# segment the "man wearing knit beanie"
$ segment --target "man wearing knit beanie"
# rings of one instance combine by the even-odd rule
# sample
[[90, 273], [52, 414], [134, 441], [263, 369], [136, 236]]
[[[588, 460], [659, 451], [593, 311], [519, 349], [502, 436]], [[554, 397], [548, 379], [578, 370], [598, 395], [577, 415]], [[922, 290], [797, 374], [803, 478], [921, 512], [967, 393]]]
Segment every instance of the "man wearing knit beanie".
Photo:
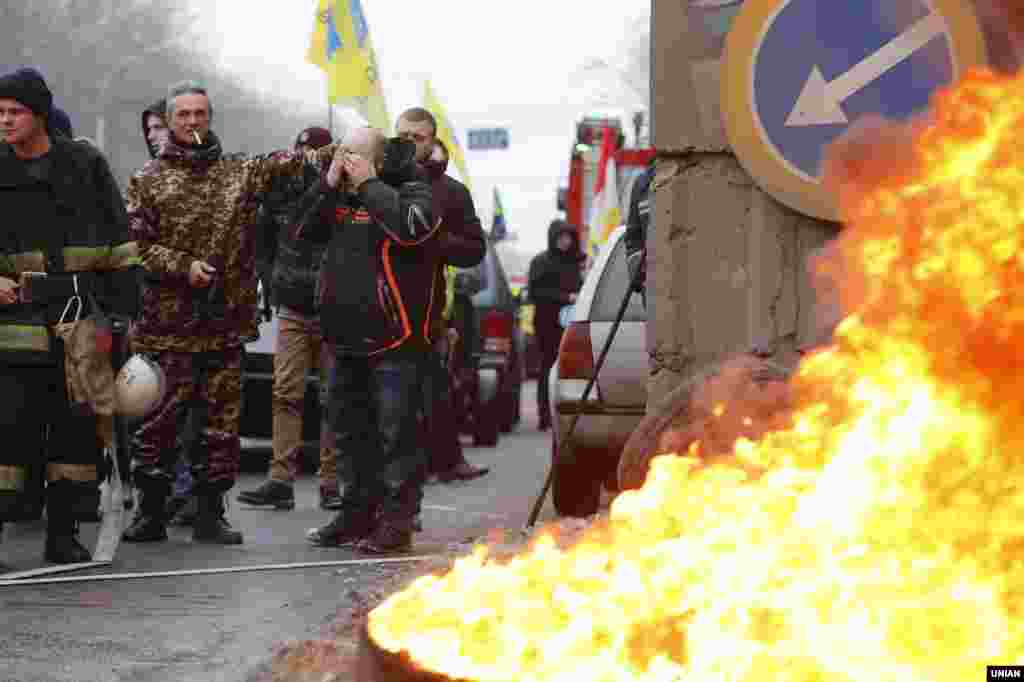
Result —
[[94, 301], [109, 315], [133, 317], [138, 300], [138, 261], [136, 245], [130, 242], [128, 218], [121, 194], [107, 162], [99, 151], [48, 131], [53, 98], [42, 76], [31, 68], [0, 76], [0, 214], [5, 217], [8, 234], [0, 245], [0, 427], [6, 441], [0, 452], [0, 522], [18, 520], [36, 492], [26, 484], [40, 468], [45, 469], [47, 521], [44, 558], [57, 564], [90, 561], [90, 554], [77, 540], [78, 521], [93, 519], [99, 505], [98, 476], [102, 455], [96, 416], [75, 409], [66, 397], [63, 341], [51, 338], [51, 331], [69, 300], [79, 295], [87, 303], [81, 315], [90, 315]]
[[[256, 489], [242, 491], [237, 499], [244, 504], [285, 510], [294, 508], [294, 480], [298, 472], [303, 442], [303, 414], [306, 379], [310, 369], [319, 365], [322, 413], [326, 403], [326, 385], [334, 356], [333, 349], [324, 344], [314, 305], [314, 294], [324, 247], [308, 240], [297, 239], [291, 225], [303, 196], [316, 181], [316, 176], [308, 174], [306, 178], [282, 178], [268, 195], [260, 211], [258, 268], [263, 284], [263, 295], [277, 311], [279, 323], [275, 344], [272, 401], [273, 422], [272, 427], [273, 451], [268, 480]], [[337, 454], [331, 428], [322, 421], [320, 436], [320, 507], [335, 510], [340, 501], [337, 471]], [[329, 144], [333, 141], [330, 132], [322, 127], [308, 127], [297, 136], [294, 147], [298, 151], [316, 150]]]
[[51, 132], [62, 136], [69, 139], [74, 139], [73, 127], [69, 116], [64, 110], [54, 107], [51, 111], [49, 119], [49, 128]]

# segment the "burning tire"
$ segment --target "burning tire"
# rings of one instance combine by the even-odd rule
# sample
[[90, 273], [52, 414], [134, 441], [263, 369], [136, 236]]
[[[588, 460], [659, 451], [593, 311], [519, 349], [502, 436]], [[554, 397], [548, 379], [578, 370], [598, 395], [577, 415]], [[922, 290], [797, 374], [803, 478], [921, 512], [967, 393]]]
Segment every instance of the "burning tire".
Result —
[[386, 650], [375, 643], [369, 633], [368, 624], [364, 623], [362, 627], [356, 676], [356, 682], [469, 682], [450, 678], [440, 673], [425, 671], [414, 665], [405, 653], [396, 654]]
[[699, 440], [719, 452], [714, 446], [726, 445], [741, 435], [742, 421], [722, 420], [715, 414], [716, 406], [737, 406], [759, 423], [783, 413], [787, 407], [786, 388], [792, 370], [774, 362], [750, 356], [745, 356], [737, 360], [715, 364], [686, 380], [667, 396], [653, 413], [645, 417], [634, 431], [623, 451], [618, 470], [618, 482], [622, 490], [639, 489], [645, 481], [651, 459], [660, 454], [685, 454], [692, 443]]

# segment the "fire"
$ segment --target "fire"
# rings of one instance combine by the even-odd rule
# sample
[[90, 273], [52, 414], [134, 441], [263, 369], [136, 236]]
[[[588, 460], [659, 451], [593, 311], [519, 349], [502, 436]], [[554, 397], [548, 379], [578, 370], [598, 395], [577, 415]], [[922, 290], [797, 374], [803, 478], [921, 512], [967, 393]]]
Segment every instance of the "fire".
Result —
[[643, 488], [617, 497], [608, 521], [567, 549], [545, 534], [522, 556], [498, 562], [483, 548], [459, 560], [447, 575], [422, 577], [371, 613], [370, 634], [383, 649], [407, 652], [419, 666], [454, 677], [477, 680], [795, 681], [982, 680], [986, 665], [1024, 663], [1024, 298], [1024, 79], [975, 70], [957, 86], [937, 94], [928, 118], [902, 126], [869, 121], [839, 144], [828, 164], [847, 226], [821, 272], [841, 279], [842, 305], [849, 313], [836, 330], [833, 345], [804, 360], [792, 385], [794, 407], [784, 427], [754, 441], [741, 438], [711, 467], [692, 456], [659, 456]]

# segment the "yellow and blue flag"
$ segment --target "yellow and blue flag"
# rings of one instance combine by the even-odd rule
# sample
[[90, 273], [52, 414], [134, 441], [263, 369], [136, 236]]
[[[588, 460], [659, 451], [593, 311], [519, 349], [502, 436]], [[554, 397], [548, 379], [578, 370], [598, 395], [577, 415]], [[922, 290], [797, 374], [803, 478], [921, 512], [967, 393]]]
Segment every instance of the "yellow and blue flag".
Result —
[[472, 186], [462, 147], [447, 115], [441, 103], [430, 84], [429, 80], [426, 80], [424, 90], [424, 107], [433, 114], [437, 121], [437, 137], [448, 147], [450, 159], [454, 162], [463, 183], [472, 191]]
[[328, 79], [328, 98], [330, 102], [350, 106], [360, 113], [370, 124], [390, 134], [391, 121], [388, 114], [378, 66], [361, 0], [319, 0], [313, 31], [306, 60], [325, 71]]
[[494, 213], [491, 231], [491, 239], [496, 242], [506, 239], [508, 235], [507, 225], [503, 208], [501, 201], [499, 192], [496, 186], [493, 191], [494, 193]]

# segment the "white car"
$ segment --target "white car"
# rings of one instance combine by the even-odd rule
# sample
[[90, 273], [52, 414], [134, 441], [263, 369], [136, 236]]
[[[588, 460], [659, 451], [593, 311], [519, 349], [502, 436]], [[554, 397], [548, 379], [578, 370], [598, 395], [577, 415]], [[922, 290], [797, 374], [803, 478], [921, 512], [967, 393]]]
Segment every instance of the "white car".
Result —
[[[646, 341], [646, 309], [640, 293], [633, 293], [604, 363], [586, 400], [583, 395], [614, 322], [629, 284], [624, 240], [625, 227], [619, 227], [608, 239], [587, 275], [576, 303], [563, 309], [564, 334], [557, 361], [548, 376], [553, 428], [552, 458], [554, 462], [553, 499], [556, 512], [566, 516], [590, 516], [599, 509], [602, 485], [615, 492], [618, 461], [626, 442], [645, 414], [649, 363]], [[576, 414], [580, 418], [567, 444], [571, 449], [571, 459], [556, 457], [557, 448]]]

